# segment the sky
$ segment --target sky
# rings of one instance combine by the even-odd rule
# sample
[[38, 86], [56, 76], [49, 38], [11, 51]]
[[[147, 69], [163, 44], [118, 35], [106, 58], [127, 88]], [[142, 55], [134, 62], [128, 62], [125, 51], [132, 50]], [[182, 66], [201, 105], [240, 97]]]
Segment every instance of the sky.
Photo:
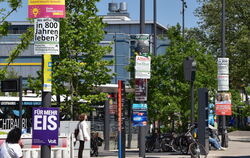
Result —
[[[157, 22], [167, 27], [170, 26], [176, 25], [178, 23], [182, 24], [182, 16], [181, 12], [182, 8], [182, 1], [180, 0], [157, 0]], [[108, 3], [113, 2], [119, 3], [121, 2], [125, 2], [127, 3], [128, 11], [132, 20], [139, 20], [140, 12], [140, 0], [99, 0], [101, 1], [97, 3], [97, 7], [99, 10], [98, 15], [106, 15], [108, 12]], [[195, 9], [200, 5], [195, 1], [197, 0], [186, 0], [187, 6], [185, 10], [185, 27], [189, 28], [198, 26], [197, 22], [198, 18], [194, 16], [194, 13]], [[12, 21], [25, 21], [27, 17], [28, 0], [23, 0], [22, 8], [18, 9], [18, 11], [11, 15], [7, 20]], [[145, 0], [146, 4], [145, 8], [146, 20], [153, 20], [153, 0]], [[3, 3], [0, 3], [0, 8], [4, 7], [4, 9], [7, 5]]]

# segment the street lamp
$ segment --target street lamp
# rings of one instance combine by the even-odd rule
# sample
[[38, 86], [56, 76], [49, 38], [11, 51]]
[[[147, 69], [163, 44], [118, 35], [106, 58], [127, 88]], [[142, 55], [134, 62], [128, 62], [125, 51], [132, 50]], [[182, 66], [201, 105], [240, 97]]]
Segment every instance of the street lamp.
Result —
[[186, 4], [185, 0], [181, 0], [182, 2], [182, 34], [184, 39], [184, 30], [185, 16], [185, 8], [187, 8], [187, 4]]
[[187, 57], [184, 61], [183, 65], [184, 69], [184, 76], [185, 80], [190, 82], [190, 86], [191, 92], [190, 90], [191, 96], [191, 125], [195, 124], [194, 123], [194, 86], [193, 82], [195, 81], [196, 65], [196, 62], [193, 57]]

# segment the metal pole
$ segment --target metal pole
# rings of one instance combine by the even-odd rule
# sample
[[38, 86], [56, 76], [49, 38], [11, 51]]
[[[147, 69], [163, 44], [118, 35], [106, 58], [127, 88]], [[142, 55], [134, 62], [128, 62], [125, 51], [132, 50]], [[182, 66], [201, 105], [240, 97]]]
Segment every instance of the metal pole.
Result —
[[224, 57], [226, 56], [225, 49], [225, 0], [222, 0], [222, 10], [221, 25], [221, 47], [222, 51], [221, 52], [221, 56]]
[[[139, 128], [138, 138], [139, 136], [139, 157], [145, 157], [145, 136], [146, 132], [145, 134], [146, 128], [141, 126]], [[140, 34], [144, 34], [145, 32], [145, 0], [140, 0]]]
[[118, 98], [117, 102], [118, 100], [117, 104], [118, 118], [118, 158], [123, 158], [122, 141], [122, 95], [121, 93], [122, 89], [121, 91], [122, 87], [122, 81], [120, 80], [118, 80]]
[[109, 147], [110, 135], [110, 119], [109, 108], [110, 104], [109, 106], [109, 100], [107, 100], [105, 101], [104, 114], [105, 112], [104, 119], [104, 150], [109, 150], [110, 146]]
[[194, 123], [194, 83], [192, 80], [190, 84], [191, 88], [191, 125], [195, 124]]
[[140, 0], [140, 33], [143, 34], [145, 33], [145, 0]]
[[184, 27], [185, 23], [185, 9], [187, 6], [185, 0], [181, 0], [182, 2], [182, 35], [184, 39], [184, 31], [185, 25]]
[[154, 0], [154, 42], [153, 40], [154, 44], [154, 48], [153, 46], [154, 50], [153, 52], [154, 54], [152, 55], [156, 56], [157, 54], [157, 36], [156, 38], [157, 34], [157, 24], [156, 26], [157, 20], [157, 5], [156, 0]]
[[129, 131], [127, 140], [128, 144], [127, 142], [127, 148], [130, 149], [131, 149], [132, 134], [131, 128], [132, 130], [131, 126], [132, 122], [131, 120], [132, 114], [132, 109], [131, 104], [132, 106], [131, 100], [128, 105], [128, 110], [127, 108], [128, 112], [128, 133]]
[[[224, 57], [226, 56], [225, 45], [225, 0], [221, 0], [222, 4], [221, 22], [221, 56]], [[224, 114], [222, 117], [222, 146], [224, 147], [228, 147], [227, 131], [226, 130], [226, 117]]]
[[19, 127], [21, 130], [22, 132], [22, 76], [20, 76], [19, 79]]
[[185, 17], [184, 10], [185, 12], [184, 5], [184, 0], [182, 0], [182, 35], [184, 38], [184, 18], [185, 20], [184, 15]]
[[[43, 90], [42, 95], [42, 103], [43, 107], [51, 107], [51, 92], [44, 92]], [[51, 156], [51, 146], [47, 145], [42, 145], [41, 148], [41, 158], [50, 158]], [[42, 74], [43, 74], [42, 76], [44, 75], [44, 56], [43, 54], [42, 65]], [[43, 80], [42, 84], [44, 84], [44, 77], [41, 78], [43, 78]]]

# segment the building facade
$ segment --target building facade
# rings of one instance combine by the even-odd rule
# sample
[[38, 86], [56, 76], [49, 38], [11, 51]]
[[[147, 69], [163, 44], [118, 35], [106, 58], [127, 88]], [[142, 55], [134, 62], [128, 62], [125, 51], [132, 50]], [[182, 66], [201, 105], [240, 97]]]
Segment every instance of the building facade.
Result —
[[[116, 73], [117, 75], [112, 79], [111, 83], [116, 84], [118, 80], [129, 80], [131, 76], [129, 72], [124, 68], [129, 64], [130, 58], [134, 53], [131, 51], [135, 41], [131, 39], [131, 35], [138, 34], [140, 32], [139, 28], [140, 26], [139, 21], [133, 21], [126, 17], [122, 16], [114, 16], [104, 16], [103, 22], [108, 24], [105, 29], [106, 33], [104, 39], [99, 43], [102, 45], [111, 45], [112, 49], [111, 53], [104, 56], [104, 60], [114, 60], [115, 64], [109, 67], [113, 71], [110, 73]], [[28, 76], [35, 77], [37, 76], [37, 71], [41, 69], [42, 57], [41, 55], [34, 55], [34, 50], [33, 41], [29, 46], [20, 56], [16, 58], [14, 62], [10, 64], [9, 69], [10, 71], [14, 71], [18, 76], [23, 76], [24, 80], [24, 87], [25, 87]], [[9, 31], [8, 35], [0, 38], [0, 50], [1, 54], [0, 59], [0, 68], [6, 65], [6, 59], [8, 58], [9, 54], [20, 42], [20, 35], [26, 31], [28, 27], [33, 27], [33, 24], [29, 22], [11, 22], [11, 26], [9, 27]], [[166, 47], [169, 42], [166, 38], [164, 39], [157, 39], [157, 54], [162, 54], [166, 52]], [[153, 35], [153, 22], [147, 21], [145, 27], [145, 34]], [[157, 35], [164, 36], [167, 29], [163, 26], [157, 23]], [[152, 41], [150, 41], [150, 46], [152, 49]]]

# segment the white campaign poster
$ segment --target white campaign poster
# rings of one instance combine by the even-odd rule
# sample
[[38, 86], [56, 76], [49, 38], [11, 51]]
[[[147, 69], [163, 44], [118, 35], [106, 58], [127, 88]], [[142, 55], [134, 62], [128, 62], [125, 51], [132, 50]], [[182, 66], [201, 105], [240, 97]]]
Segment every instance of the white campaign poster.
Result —
[[228, 91], [229, 89], [229, 75], [218, 75], [217, 80], [218, 78], [218, 91]]
[[46, 54], [59, 55], [59, 22], [51, 18], [37, 18], [39, 19], [35, 19], [34, 34], [34, 54]]
[[218, 58], [217, 65], [218, 63], [218, 74], [221, 75], [228, 75], [229, 73], [229, 58]]
[[146, 79], [150, 79], [150, 73], [151, 65], [150, 67], [151, 61], [151, 57], [137, 56], [136, 57], [135, 72], [135, 78]]

